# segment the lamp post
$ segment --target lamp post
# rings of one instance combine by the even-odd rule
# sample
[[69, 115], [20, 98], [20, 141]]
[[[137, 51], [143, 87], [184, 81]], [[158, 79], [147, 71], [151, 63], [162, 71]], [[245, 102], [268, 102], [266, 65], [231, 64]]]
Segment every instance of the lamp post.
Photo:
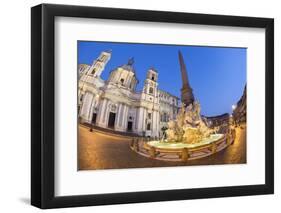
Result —
[[236, 103], [235, 105], [234, 103], [232, 106], [232, 112], [231, 116], [233, 124], [234, 125], [236, 126], [236, 122], [234, 114], [234, 112], [237, 107]]

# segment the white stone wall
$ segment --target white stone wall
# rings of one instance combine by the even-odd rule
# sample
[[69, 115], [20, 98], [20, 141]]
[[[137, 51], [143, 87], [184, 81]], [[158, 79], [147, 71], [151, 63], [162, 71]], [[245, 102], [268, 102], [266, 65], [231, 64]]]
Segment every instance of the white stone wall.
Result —
[[[147, 76], [142, 92], [136, 92], [135, 89], [138, 82], [132, 66], [128, 64], [120, 67], [112, 71], [107, 81], [102, 80], [99, 76], [108, 60], [104, 60], [102, 66], [100, 61], [98, 60], [94, 61], [93, 65], [100, 70], [99, 75], [92, 75], [89, 67], [88, 74], [83, 74], [79, 80], [78, 97], [78, 103], [80, 107], [79, 117], [82, 122], [92, 123], [93, 113], [97, 114], [95, 125], [105, 128], [108, 128], [110, 112], [115, 113], [114, 130], [124, 132], [128, 131], [128, 122], [132, 122], [132, 127], [131, 132], [135, 133], [142, 136], [157, 137], [161, 136], [161, 129], [162, 125], [160, 121], [162, 111], [171, 113], [171, 110], [177, 107], [168, 103], [177, 97], [170, 95], [167, 100], [161, 99], [157, 81], [158, 77], [158, 73], [153, 69], [148, 69]], [[148, 129], [148, 125], [150, 122], [150, 129]], [[82, 102], [80, 100], [82, 96]]]
[[[168, 121], [176, 119], [176, 117], [179, 107], [179, 101], [177, 97], [172, 95], [167, 92], [159, 90], [159, 94], [160, 112], [160, 121], [159, 123], [160, 137], [162, 137], [162, 128], [164, 127], [168, 127]], [[164, 119], [165, 118], [167, 119]]]
[[105, 117], [106, 118], [108, 101], [107, 99], [103, 99], [101, 100], [100, 101], [99, 109], [98, 111], [96, 124], [99, 126], [103, 127], [107, 127], [106, 121]]

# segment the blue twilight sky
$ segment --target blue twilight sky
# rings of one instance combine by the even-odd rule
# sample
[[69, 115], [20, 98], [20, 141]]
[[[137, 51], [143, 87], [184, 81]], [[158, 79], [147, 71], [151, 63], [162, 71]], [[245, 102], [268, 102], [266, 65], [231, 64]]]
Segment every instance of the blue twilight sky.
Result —
[[180, 90], [182, 86], [180, 67], [178, 57], [178, 51], [181, 50], [186, 65], [189, 81], [193, 90], [195, 98], [200, 102], [202, 115], [211, 116], [231, 112], [231, 106], [236, 103], [242, 95], [244, 87], [246, 83], [246, 58], [247, 48], [241, 48], [216, 47], [196, 46], [167, 45], [149, 44], [115, 43], [107, 42], [78, 41], [78, 63], [92, 64], [93, 60], [97, 58], [102, 51], [108, 50], [112, 50], [111, 58], [101, 76], [103, 79], [107, 79], [111, 70], [117, 67], [127, 63], [129, 58], [134, 57], [134, 66], [139, 83], [136, 90], [141, 90], [145, 79], [147, 70], [152, 66], [159, 72], [159, 88], [179, 97], [180, 99]]

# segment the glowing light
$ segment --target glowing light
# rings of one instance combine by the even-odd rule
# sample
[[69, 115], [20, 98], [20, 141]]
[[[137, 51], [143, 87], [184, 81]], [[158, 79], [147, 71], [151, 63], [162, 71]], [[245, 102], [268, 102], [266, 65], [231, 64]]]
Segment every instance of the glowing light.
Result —
[[232, 105], [232, 110], [235, 110], [237, 106], [238, 105]]

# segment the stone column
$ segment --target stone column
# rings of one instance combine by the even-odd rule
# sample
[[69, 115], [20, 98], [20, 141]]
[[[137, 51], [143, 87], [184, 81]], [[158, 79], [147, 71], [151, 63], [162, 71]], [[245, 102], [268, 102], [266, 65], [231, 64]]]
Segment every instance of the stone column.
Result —
[[143, 118], [143, 109], [141, 106], [138, 110], [137, 114], [138, 114], [137, 118], [138, 116], [137, 124], [136, 124], [137, 126], [136, 127], [137, 131], [141, 136], [142, 134]]
[[120, 103], [119, 102], [118, 107], [116, 114], [115, 127], [116, 130], [121, 131], [122, 131], [122, 122], [123, 116], [122, 118], [123, 114], [123, 108], [124, 108], [122, 103]]
[[154, 127], [153, 132], [154, 130], [153, 134], [155, 137], [159, 137], [159, 111], [157, 111], [155, 110], [153, 114], [154, 114], [154, 120], [153, 118]]
[[106, 109], [107, 99], [103, 99], [100, 104], [100, 106], [97, 117], [97, 122], [96, 122], [98, 126], [100, 126], [104, 127], [104, 123], [103, 119], [105, 115]]
[[143, 110], [143, 123], [142, 130], [145, 131], [146, 131], [146, 121], [145, 123], [147, 111], [145, 107]]
[[135, 132], [138, 132], [138, 128], [139, 116], [139, 109], [141, 109], [137, 107], [136, 110], [134, 124], [133, 130], [134, 128]]
[[123, 103], [120, 103], [119, 109], [118, 112], [119, 110], [118, 117], [118, 121], [117, 125], [120, 130], [122, 128], [122, 124], [124, 112], [124, 107]]
[[115, 122], [115, 128], [118, 128], [119, 125], [120, 113], [121, 104], [119, 102], [117, 105], [116, 117]]
[[91, 106], [93, 99], [93, 94], [92, 94], [88, 92], [87, 92], [83, 100], [82, 109], [81, 107], [81, 112], [80, 114], [84, 122], [89, 122], [87, 123], [91, 122], [89, 120], [89, 116], [90, 118], [89, 114], [91, 110]]
[[109, 114], [110, 110], [109, 105], [110, 104], [109, 100], [106, 100], [105, 109], [102, 120], [103, 120], [103, 123], [104, 127], [107, 127]]
[[122, 120], [123, 118], [122, 123], [122, 127], [123, 131], [126, 131], [127, 125], [128, 115], [128, 111], [129, 107], [126, 105], [124, 105], [124, 111], [123, 116]]

